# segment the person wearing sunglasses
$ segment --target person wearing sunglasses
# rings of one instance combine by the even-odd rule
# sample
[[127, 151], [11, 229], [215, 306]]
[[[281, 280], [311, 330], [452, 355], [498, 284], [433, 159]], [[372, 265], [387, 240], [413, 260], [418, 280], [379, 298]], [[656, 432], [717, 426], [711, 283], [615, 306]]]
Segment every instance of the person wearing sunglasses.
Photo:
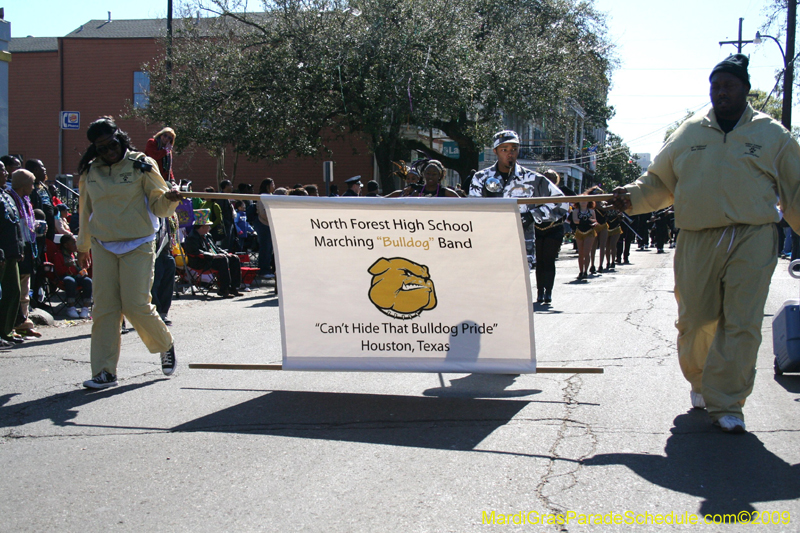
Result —
[[83, 383], [86, 388], [103, 389], [117, 385], [117, 368], [120, 352], [120, 328], [125, 315], [151, 353], [161, 353], [162, 372], [170, 376], [175, 370], [176, 362], [173, 338], [151, 301], [155, 257], [154, 244], [158, 225], [157, 217], [171, 217], [182, 198], [176, 186], [169, 187], [159, 173], [156, 162], [142, 153], [135, 151], [127, 134], [119, 129], [111, 117], [104, 117], [92, 123], [87, 130], [87, 138], [91, 143], [81, 158], [78, 169], [80, 176], [80, 230], [77, 243], [79, 266], [86, 269], [90, 266], [90, 250], [93, 269], [94, 306], [91, 345], [92, 378]]

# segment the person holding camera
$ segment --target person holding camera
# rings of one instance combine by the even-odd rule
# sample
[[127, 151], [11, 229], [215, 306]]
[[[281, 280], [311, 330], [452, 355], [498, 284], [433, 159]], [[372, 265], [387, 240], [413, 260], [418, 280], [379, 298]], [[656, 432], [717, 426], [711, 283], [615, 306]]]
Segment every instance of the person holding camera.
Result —
[[91, 143], [81, 158], [78, 169], [80, 176], [80, 230], [77, 243], [79, 268], [88, 269], [91, 249], [93, 265], [94, 302], [91, 347], [92, 378], [83, 383], [86, 388], [101, 389], [117, 385], [116, 371], [120, 353], [120, 333], [124, 313], [151, 353], [161, 353], [162, 372], [170, 376], [175, 370], [176, 362], [173, 338], [151, 301], [155, 255], [154, 244], [158, 224], [157, 217], [171, 217], [181, 198], [178, 188], [170, 189], [159, 173], [155, 161], [142, 153], [133, 151], [128, 135], [119, 129], [111, 117], [104, 117], [92, 123], [87, 130], [87, 138]]
[[[490, 167], [476, 172], [470, 185], [469, 197], [506, 197], [515, 198], [564, 196], [563, 192], [543, 175], [518, 164], [520, 141], [518, 134], [511, 130], [504, 130], [495, 134], [493, 140], [493, 150], [497, 157], [497, 162]], [[568, 203], [555, 203], [519, 206], [521, 216], [529, 267], [533, 268], [536, 264], [535, 225], [545, 228], [552, 224], [559, 224], [568, 211]], [[543, 269], [547, 276], [537, 276], [537, 301], [541, 303], [545, 301], [550, 302], [555, 275], [554, 256], [551, 270]]]

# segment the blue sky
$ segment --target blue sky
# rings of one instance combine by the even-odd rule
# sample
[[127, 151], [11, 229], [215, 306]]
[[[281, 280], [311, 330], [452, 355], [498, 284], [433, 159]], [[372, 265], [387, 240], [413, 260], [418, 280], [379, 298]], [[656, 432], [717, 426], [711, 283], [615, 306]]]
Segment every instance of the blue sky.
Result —
[[[743, 16], [743, 39], [752, 39], [765, 20], [763, 10], [770, 0], [673, 0], [669, 2], [652, 2], [644, 0], [595, 0], [596, 7], [607, 14], [611, 39], [615, 43], [620, 66], [613, 74], [609, 101], [618, 111], [608, 128], [622, 137], [634, 152], [655, 154], [661, 146], [665, 129], [686, 114], [686, 110], [704, 110], [708, 102], [708, 75], [713, 65], [737, 50], [731, 45], [719, 46], [718, 41], [737, 39], [739, 18]], [[138, 0], [134, 2], [98, 0], [13, 0], [5, 7], [5, 18], [12, 23], [12, 37], [36, 36], [40, 37], [65, 35], [90, 19], [106, 19], [110, 10], [114, 19], [161, 18], [166, 16], [167, 0]], [[753, 87], [769, 92], [775, 82], [774, 73], [782, 67], [783, 62], [777, 45], [769, 40], [760, 45], [747, 44], [742, 52], [751, 56], [750, 73]], [[793, 124], [800, 124], [800, 106], [793, 106]], [[176, 11], [182, 0], [174, 0]], [[250, 4], [254, 8], [261, 3], [254, 1]]]

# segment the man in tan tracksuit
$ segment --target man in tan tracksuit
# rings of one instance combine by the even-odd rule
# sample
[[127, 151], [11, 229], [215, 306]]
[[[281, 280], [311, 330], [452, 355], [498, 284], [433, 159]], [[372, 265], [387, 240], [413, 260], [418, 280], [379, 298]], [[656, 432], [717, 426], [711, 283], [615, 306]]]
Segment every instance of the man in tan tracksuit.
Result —
[[692, 387], [691, 398], [694, 408], [707, 408], [712, 420], [726, 432], [739, 433], [746, 431], [742, 408], [753, 387], [765, 302], [776, 263], [778, 211], [776, 205], [780, 197], [786, 220], [796, 230], [800, 229], [800, 148], [786, 129], [767, 115], [753, 110], [746, 100], [750, 87], [746, 56], [737, 53], [715, 66], [710, 76], [712, 109], [705, 115], [689, 118], [669, 138], [644, 175], [635, 182], [615, 191], [615, 206], [634, 214], [656, 211], [674, 203], [675, 224], [680, 230], [674, 264], [676, 298], [678, 302], [678, 352], [681, 369]]
[[86, 135], [92, 143], [79, 163], [80, 181], [80, 230], [78, 238], [78, 260], [83, 268], [88, 268], [91, 248], [93, 265], [94, 301], [91, 347], [92, 378], [83, 383], [86, 388], [101, 389], [117, 385], [116, 370], [120, 352], [120, 330], [123, 314], [127, 317], [151, 353], [161, 352], [162, 371], [168, 376], [174, 372], [176, 362], [172, 336], [150, 301], [155, 259], [154, 246], [157, 217], [168, 217], [173, 214], [181, 196], [176, 189], [170, 190], [159, 174], [155, 161], [131, 150], [129, 139], [109, 117], [91, 123]]

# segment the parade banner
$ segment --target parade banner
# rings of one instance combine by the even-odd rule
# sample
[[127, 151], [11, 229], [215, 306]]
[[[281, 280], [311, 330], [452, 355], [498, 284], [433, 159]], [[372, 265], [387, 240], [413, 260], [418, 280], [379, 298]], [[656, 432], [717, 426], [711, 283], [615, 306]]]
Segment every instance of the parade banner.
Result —
[[443, 199], [325, 198], [261, 195], [269, 216], [276, 261], [283, 349], [283, 370], [310, 370], [525, 373], [536, 371], [531, 289], [518, 206], [515, 199]]

